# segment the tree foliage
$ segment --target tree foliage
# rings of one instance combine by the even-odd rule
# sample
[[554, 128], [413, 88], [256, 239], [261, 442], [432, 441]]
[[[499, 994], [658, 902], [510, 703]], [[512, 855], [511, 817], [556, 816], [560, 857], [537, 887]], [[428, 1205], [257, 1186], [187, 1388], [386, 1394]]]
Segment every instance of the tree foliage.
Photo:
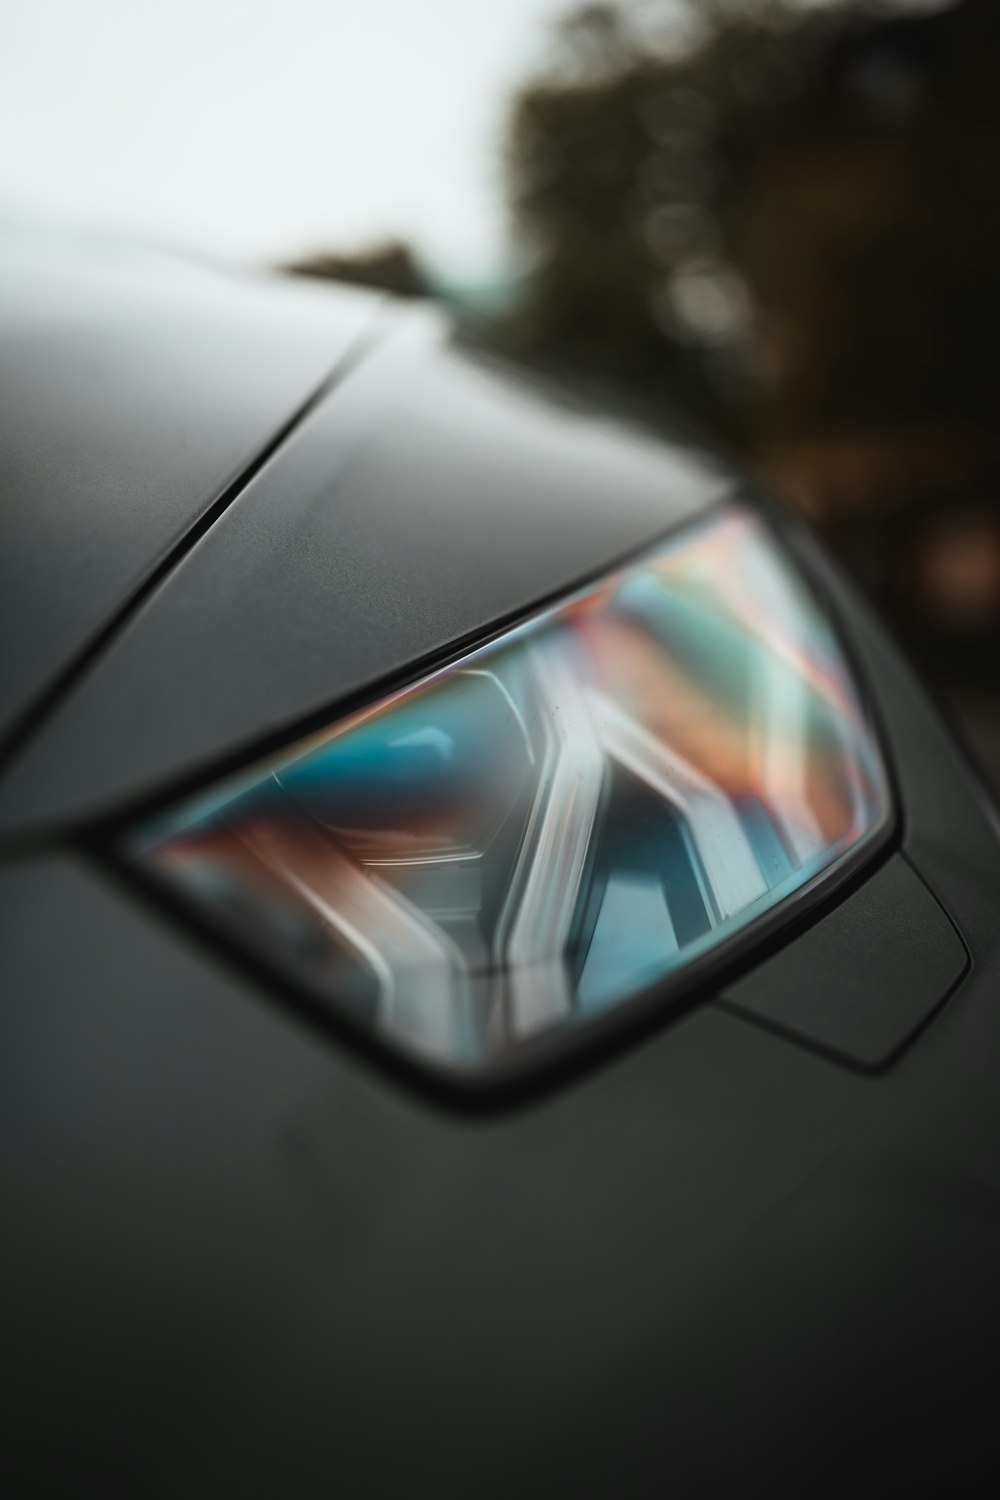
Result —
[[995, 84], [1000, 12], [994, 0], [970, 0], [928, 15], [890, 16], [856, 0], [806, 10], [782, 0], [703, 3], [590, 5], [574, 12], [559, 30], [551, 64], [520, 93], [512, 113], [507, 163], [513, 219], [534, 253], [535, 275], [515, 333], [525, 351], [598, 367], [640, 386], [679, 369], [705, 374], [719, 419], [743, 431], [792, 438], [927, 420], [991, 423], [997, 395], [996, 350], [1000, 328], [1000, 97]]

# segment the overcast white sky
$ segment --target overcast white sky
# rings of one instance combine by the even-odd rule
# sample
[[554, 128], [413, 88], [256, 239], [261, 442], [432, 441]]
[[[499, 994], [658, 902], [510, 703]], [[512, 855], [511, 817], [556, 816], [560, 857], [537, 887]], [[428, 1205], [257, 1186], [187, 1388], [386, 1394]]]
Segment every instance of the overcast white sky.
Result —
[[350, 248], [396, 231], [408, 234], [442, 271], [460, 276], [487, 270], [503, 241], [503, 215], [495, 168], [500, 126], [510, 88], [542, 53], [547, 20], [567, 9], [568, 0], [217, 0], [0, 0], [0, 207], [38, 209], [224, 254], [269, 258], [324, 245]]
[[439, 274], [488, 278], [502, 251], [505, 223], [496, 165], [504, 108], [512, 88], [544, 53], [548, 24], [571, 0], [10, 0], [0, 0], [0, 209], [42, 211], [228, 256], [273, 259], [324, 246], [351, 249], [396, 232], [410, 237]]

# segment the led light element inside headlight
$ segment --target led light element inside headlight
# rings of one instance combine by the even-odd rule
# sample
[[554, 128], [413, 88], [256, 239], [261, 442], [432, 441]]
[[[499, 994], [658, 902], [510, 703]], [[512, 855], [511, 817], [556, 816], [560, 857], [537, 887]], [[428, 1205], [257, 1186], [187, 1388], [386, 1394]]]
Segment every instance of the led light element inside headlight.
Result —
[[817, 880], [884, 825], [890, 808], [884, 767], [841, 651], [825, 616], [759, 520], [732, 510], [424, 680], [341, 720], [255, 769], [134, 832], [128, 851], [232, 936], [269, 957], [321, 999], [397, 1050], [451, 1070], [481, 1071], [603, 1014], [667, 979], [679, 978], [738, 933]]

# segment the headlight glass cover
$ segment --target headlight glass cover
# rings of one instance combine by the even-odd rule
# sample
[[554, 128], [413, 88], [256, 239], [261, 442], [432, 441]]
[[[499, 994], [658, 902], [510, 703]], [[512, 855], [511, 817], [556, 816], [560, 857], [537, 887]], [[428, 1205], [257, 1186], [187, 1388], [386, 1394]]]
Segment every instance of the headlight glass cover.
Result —
[[891, 812], [886, 774], [873, 733], [840, 645], [823, 611], [759, 518], [737, 507], [695, 527], [492, 642], [131, 831], [126, 853], [223, 932], [288, 975], [337, 1014], [409, 1058], [451, 1075], [488, 1075], [651, 992], [675, 993], [736, 937], [814, 887], [884, 828]]

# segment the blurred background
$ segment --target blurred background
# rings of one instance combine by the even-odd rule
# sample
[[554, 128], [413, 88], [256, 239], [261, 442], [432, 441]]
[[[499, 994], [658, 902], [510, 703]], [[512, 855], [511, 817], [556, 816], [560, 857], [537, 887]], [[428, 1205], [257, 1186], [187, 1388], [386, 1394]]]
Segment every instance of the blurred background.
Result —
[[446, 303], [464, 334], [671, 435], [724, 448], [755, 479], [817, 527], [890, 624], [959, 727], [979, 765], [1000, 788], [1000, 372], [1000, 3], [996, 0], [636, 0], [568, 5], [565, 0], [364, 0], [173, 0], [168, 7], [130, 0], [0, 0], [0, 218], [40, 218], [129, 234], [206, 255], [373, 285]]

